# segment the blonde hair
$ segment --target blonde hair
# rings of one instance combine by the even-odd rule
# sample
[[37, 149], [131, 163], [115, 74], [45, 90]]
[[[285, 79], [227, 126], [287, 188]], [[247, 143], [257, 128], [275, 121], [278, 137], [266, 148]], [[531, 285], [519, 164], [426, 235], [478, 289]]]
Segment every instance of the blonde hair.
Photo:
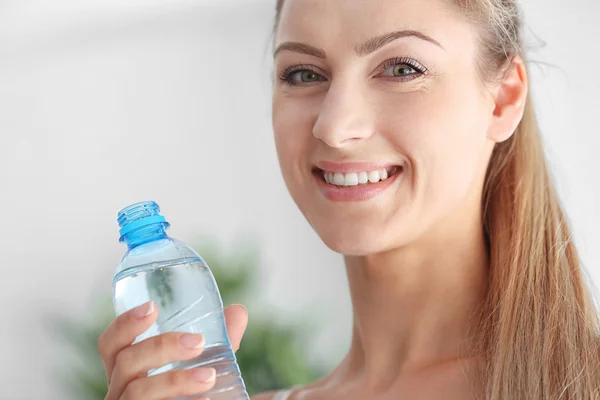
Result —
[[[483, 194], [483, 218], [490, 259], [489, 274], [489, 292], [483, 305], [477, 352], [484, 355], [485, 364], [476, 378], [480, 387], [483, 382], [486, 400], [584, 400], [600, 398], [599, 316], [583, 276], [582, 268], [564, 213], [550, 177], [532, 102], [528, 97], [523, 118], [510, 139], [496, 146], [489, 163]], [[480, 30], [481, 49], [478, 69], [483, 80], [490, 81], [503, 74], [517, 55], [525, 58], [522, 50], [521, 21], [516, 0], [455, 0], [467, 16]], [[284, 0], [277, 0], [277, 25]]]

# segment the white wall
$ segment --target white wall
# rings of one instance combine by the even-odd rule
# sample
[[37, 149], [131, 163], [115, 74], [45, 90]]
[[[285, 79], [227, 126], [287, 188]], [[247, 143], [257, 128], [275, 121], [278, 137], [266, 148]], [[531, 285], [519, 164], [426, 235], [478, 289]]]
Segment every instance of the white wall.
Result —
[[[66, 1], [5, 0], [0, 6], [0, 206], [4, 213], [0, 241], [3, 277], [0, 281], [0, 297], [4, 313], [0, 339], [0, 399], [63, 399], [53, 374], [61, 364], [55, 339], [46, 328], [46, 318], [56, 312], [84, 315], [98, 293], [109, 291], [112, 271], [124, 249], [117, 241], [116, 213], [123, 205], [143, 199], [156, 199], [173, 224], [172, 235], [191, 242], [201, 234], [214, 234], [228, 242], [243, 232], [257, 235], [264, 249], [264, 271], [257, 271], [264, 281], [264, 300], [277, 310], [278, 318], [320, 303], [319, 314], [323, 319], [341, 313], [339, 321], [314, 334], [319, 343], [312, 352], [330, 347], [333, 361], [340, 356], [348, 339], [342, 334], [350, 323], [345, 275], [339, 257], [323, 247], [293, 205], [282, 183], [271, 138], [268, 47], [273, 5], [271, 1], [111, 0]], [[600, 5], [594, 0], [573, 0], [567, 7], [559, 0], [531, 0], [525, 5], [530, 28], [548, 44], [531, 57], [555, 65], [532, 69], [537, 104], [560, 190], [568, 209], [585, 262], [596, 282], [600, 282], [600, 216], [595, 206], [600, 198], [599, 160], [600, 136], [597, 125], [600, 83], [595, 67], [600, 64], [598, 53]]]
[[590, 67], [600, 62], [599, 44], [600, 34], [600, 3], [594, 0], [577, 0], [567, 4], [558, 0], [533, 0], [523, 2], [531, 44], [530, 57], [533, 63], [532, 73], [533, 87], [539, 118], [556, 182], [572, 224], [575, 238], [585, 265], [596, 285], [600, 284], [600, 213], [597, 205], [600, 198], [600, 160], [598, 156], [600, 149], [599, 107], [600, 77], [589, 71]]

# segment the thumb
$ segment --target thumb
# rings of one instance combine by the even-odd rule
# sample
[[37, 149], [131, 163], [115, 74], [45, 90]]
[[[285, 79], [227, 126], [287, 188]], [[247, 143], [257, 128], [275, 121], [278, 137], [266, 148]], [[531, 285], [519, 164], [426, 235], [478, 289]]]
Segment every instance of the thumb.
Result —
[[224, 309], [227, 330], [234, 353], [239, 349], [241, 341], [248, 323], [248, 311], [243, 305], [232, 305]]

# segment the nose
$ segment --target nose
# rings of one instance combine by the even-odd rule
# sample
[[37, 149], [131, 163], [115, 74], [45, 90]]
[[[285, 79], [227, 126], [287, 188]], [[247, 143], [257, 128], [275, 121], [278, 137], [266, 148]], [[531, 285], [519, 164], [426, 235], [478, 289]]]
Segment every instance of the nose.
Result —
[[320, 107], [318, 117], [313, 128], [313, 135], [331, 148], [342, 148], [358, 144], [374, 135], [375, 125], [373, 116], [367, 95], [357, 85], [341, 84], [331, 85]]

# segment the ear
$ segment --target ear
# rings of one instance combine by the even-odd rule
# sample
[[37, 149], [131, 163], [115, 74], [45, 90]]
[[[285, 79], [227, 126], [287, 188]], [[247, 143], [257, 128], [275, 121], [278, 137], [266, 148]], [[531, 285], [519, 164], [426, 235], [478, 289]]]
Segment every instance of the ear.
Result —
[[488, 131], [488, 138], [495, 143], [499, 143], [507, 140], [513, 135], [521, 120], [522, 119], [528, 94], [528, 79], [525, 65], [521, 57], [515, 56], [510, 62], [507, 70], [500, 83], [495, 86], [492, 94], [494, 98], [494, 108]]

